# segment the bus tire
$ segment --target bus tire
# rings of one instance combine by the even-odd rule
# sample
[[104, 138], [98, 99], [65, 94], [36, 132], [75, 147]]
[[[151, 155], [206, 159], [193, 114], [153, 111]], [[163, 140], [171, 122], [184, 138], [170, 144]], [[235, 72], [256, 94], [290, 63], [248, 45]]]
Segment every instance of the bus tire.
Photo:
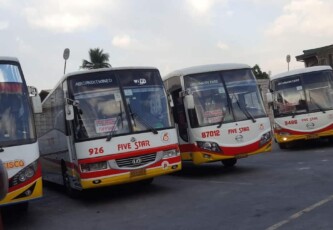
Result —
[[235, 158], [229, 158], [231, 159], [222, 160], [222, 164], [226, 167], [232, 167], [237, 163], [237, 159]]
[[67, 168], [64, 161], [62, 161], [62, 173], [64, 188], [67, 195], [71, 198], [78, 198], [80, 192], [77, 190], [71, 187], [70, 183], [70, 179], [68, 174], [67, 172]]
[[26, 213], [28, 210], [29, 206], [29, 202], [21, 202], [23, 203], [19, 203], [15, 205], [15, 208], [18, 213]]
[[141, 181], [140, 182], [141, 185], [147, 186], [151, 184], [152, 184], [152, 183], [154, 179], [155, 178], [148, 178], [150, 179], [145, 179]]

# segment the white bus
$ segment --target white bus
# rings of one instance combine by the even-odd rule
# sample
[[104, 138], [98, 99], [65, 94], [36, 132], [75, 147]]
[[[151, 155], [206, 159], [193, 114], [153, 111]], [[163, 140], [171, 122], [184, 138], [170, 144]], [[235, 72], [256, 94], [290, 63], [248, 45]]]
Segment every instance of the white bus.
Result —
[[36, 124], [40, 149], [44, 180], [64, 185], [69, 195], [76, 195], [80, 190], [138, 181], [151, 182], [153, 177], [174, 172], [181, 169], [181, 162], [176, 132], [169, 113], [169, 102], [158, 69], [147, 67], [111, 68], [76, 72], [65, 75], [61, 80], [42, 102], [43, 112], [36, 120]]
[[0, 57], [0, 148], [0, 157], [4, 166], [7, 170], [8, 178], [8, 192], [4, 199], [0, 201], [0, 206], [17, 203], [21, 203], [21, 205], [27, 207], [28, 201], [42, 196], [42, 185], [41, 166], [39, 162], [39, 151], [37, 141], [37, 137], [33, 120], [33, 111], [32, 104], [36, 106], [40, 111], [40, 100], [36, 89], [32, 87], [27, 87], [21, 67], [17, 58], [7, 57]]
[[174, 104], [173, 111], [173, 115], [178, 132], [181, 155], [183, 160], [190, 160], [195, 164], [199, 164], [207, 162], [222, 161], [223, 165], [228, 166], [236, 165], [237, 159], [262, 152], [271, 151], [271, 127], [269, 119], [265, 111], [261, 94], [258, 88], [256, 80], [249, 66], [242, 64], [217, 64], [192, 67], [175, 71], [167, 75], [164, 79], [164, 83], [168, 92], [172, 95]]
[[329, 66], [317, 66], [294, 70], [276, 75], [271, 77], [269, 87], [270, 92], [268, 94], [269, 102], [272, 102], [273, 113], [274, 117], [274, 137], [276, 141], [281, 149], [287, 148], [297, 141], [302, 141], [310, 139], [315, 139], [327, 137], [333, 137], [333, 81], [332, 68]]

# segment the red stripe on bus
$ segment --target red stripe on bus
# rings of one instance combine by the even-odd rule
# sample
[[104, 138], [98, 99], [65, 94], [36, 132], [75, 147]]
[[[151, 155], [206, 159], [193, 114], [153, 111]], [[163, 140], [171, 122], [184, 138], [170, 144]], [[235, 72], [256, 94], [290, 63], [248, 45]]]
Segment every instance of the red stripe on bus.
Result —
[[130, 152], [126, 152], [115, 154], [99, 157], [88, 158], [84, 159], [80, 159], [78, 160], [79, 164], [87, 163], [91, 163], [105, 161], [116, 159], [126, 158], [140, 156], [142, 155], [154, 153], [159, 151], [163, 151], [171, 149], [178, 149], [178, 145], [177, 144], [174, 144], [170, 145], [153, 148], [145, 149], [132, 151]]
[[222, 150], [222, 152], [217, 152], [211, 151], [204, 149], [198, 147], [197, 145], [193, 144], [184, 144], [179, 146], [181, 152], [205, 152], [214, 154], [227, 155], [233, 156], [238, 154], [249, 153], [257, 151], [261, 147], [259, 144], [260, 140], [255, 142], [248, 145], [240, 145], [232, 147], [220, 146], [219, 146]]
[[[80, 173], [80, 177], [83, 179], [87, 179], [94, 178], [103, 177], [125, 173], [129, 172], [136, 169], [129, 170], [127, 169], [123, 170], [113, 169], [107, 169], [109, 170], [104, 170], [93, 172], [82, 172]], [[181, 157], [179, 156], [177, 157], [175, 157], [167, 159], [163, 159], [145, 168], [147, 169], [152, 168], [159, 166], [161, 166], [162, 162], [168, 161], [167, 162], [170, 164], [178, 163], [181, 161]]]
[[275, 129], [274, 130], [275, 133], [287, 132], [293, 135], [297, 135], [312, 134], [328, 131], [332, 130], [333, 128], [333, 124], [330, 124], [330, 125], [324, 128], [318, 130], [312, 131], [308, 130], [310, 131], [300, 131], [288, 129], [287, 128]]

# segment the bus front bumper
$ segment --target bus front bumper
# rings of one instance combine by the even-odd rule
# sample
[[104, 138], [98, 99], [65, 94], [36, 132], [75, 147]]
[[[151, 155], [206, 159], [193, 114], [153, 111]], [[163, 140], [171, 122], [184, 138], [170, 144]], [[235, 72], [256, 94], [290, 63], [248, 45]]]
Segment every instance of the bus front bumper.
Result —
[[89, 189], [93, 188], [109, 186], [134, 182], [143, 180], [163, 175], [172, 173], [181, 170], [182, 167], [181, 162], [179, 162], [172, 164], [168, 163], [168, 161], [164, 161], [160, 166], [152, 168], [141, 168], [113, 175], [109, 175], [102, 177], [97, 178], [81, 179], [81, 183], [82, 189]]

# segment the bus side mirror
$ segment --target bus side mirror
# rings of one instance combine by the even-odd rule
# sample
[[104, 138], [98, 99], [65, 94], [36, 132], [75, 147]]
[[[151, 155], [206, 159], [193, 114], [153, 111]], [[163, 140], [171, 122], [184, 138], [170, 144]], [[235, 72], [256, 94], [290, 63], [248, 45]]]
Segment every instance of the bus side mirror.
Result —
[[184, 98], [184, 103], [187, 109], [193, 109], [195, 108], [194, 99], [193, 95], [191, 93], [190, 95], [186, 95]]
[[74, 118], [74, 111], [73, 104], [66, 104], [65, 108], [66, 110], [66, 120], [73, 120]]
[[266, 98], [268, 103], [271, 104], [273, 101], [273, 96], [271, 92], [267, 92], [269, 93], [266, 93]]
[[170, 107], [174, 107], [174, 104], [171, 94], [168, 94], [168, 99]]
[[42, 113], [42, 106], [41, 99], [38, 93], [37, 88], [32, 86], [28, 86], [29, 95], [31, 99], [33, 111], [35, 113]]
[[2, 161], [0, 158], [0, 200], [4, 199], [7, 194], [8, 190], [8, 177], [7, 170], [4, 166]]
[[33, 112], [36, 114], [37, 113], [42, 113], [42, 106], [41, 99], [39, 95], [35, 96], [31, 98], [33, 108]]

